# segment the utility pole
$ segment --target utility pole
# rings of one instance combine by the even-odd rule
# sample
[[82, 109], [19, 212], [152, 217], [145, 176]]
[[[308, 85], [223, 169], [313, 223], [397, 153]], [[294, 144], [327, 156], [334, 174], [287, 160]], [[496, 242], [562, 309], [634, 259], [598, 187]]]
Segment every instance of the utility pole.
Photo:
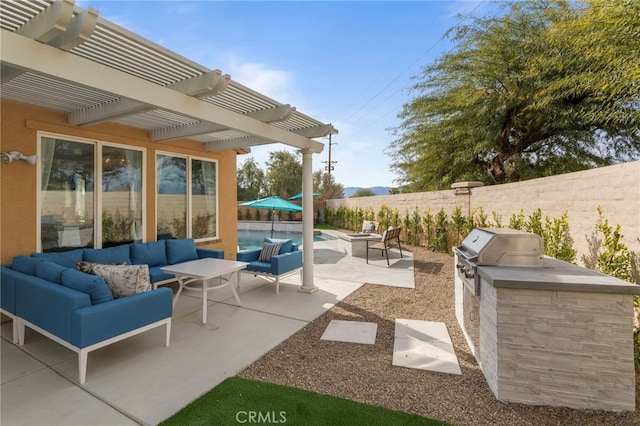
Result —
[[330, 176], [331, 172], [335, 169], [334, 168], [333, 164], [337, 163], [337, 161], [332, 161], [331, 158], [331, 153], [332, 145], [335, 145], [335, 143], [332, 143], [331, 136], [332, 138], [332, 134], [330, 132], [329, 137], [329, 144], [328, 157], [328, 161], [323, 161], [321, 162], [327, 164], [327, 166], [325, 166], [325, 169]]

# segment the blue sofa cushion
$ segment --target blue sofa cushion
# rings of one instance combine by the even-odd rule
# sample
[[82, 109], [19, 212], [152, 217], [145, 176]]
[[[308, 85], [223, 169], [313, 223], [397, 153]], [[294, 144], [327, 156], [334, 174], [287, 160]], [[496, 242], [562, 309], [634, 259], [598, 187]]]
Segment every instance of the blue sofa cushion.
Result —
[[272, 271], [272, 266], [270, 263], [266, 263], [257, 261], [254, 261], [249, 264], [246, 269], [249, 271], [253, 271], [267, 273], [271, 273]]
[[281, 254], [291, 252], [292, 250], [293, 245], [293, 241], [290, 239], [281, 239], [265, 238], [265, 242], [270, 243], [280, 243], [280, 248], [278, 253], [276, 254]]
[[91, 302], [94, 305], [113, 300], [113, 297], [104, 279], [98, 276], [88, 274], [75, 270], [69, 268], [62, 272], [61, 279], [61, 285], [86, 293], [90, 296]]
[[36, 276], [45, 280], [60, 284], [61, 284], [61, 278], [63, 271], [64, 271], [70, 268], [48, 261], [40, 261], [36, 266]]
[[63, 252], [39, 253], [34, 253], [30, 256], [39, 258], [70, 268], [75, 268], [75, 264], [76, 260], [83, 260], [83, 251], [84, 250], [80, 249]]
[[161, 281], [170, 280], [174, 280], [176, 279], [175, 275], [167, 273], [161, 270], [162, 267], [167, 265], [162, 265], [164, 266], [158, 266], [149, 268], [149, 272], [151, 283], [155, 283]]
[[15, 256], [12, 261], [11, 268], [17, 271], [30, 275], [36, 275], [36, 265], [44, 260], [28, 256]]
[[167, 265], [166, 249], [165, 240], [159, 240], [161, 241], [142, 243], [132, 243], [130, 246], [130, 251], [131, 259], [133, 264], [146, 264], [150, 267], [161, 265]]
[[88, 262], [105, 264], [114, 263], [118, 263], [125, 262], [127, 265], [132, 263], [130, 255], [130, 247], [128, 243], [123, 245], [100, 249], [84, 249], [83, 254], [83, 260]]
[[165, 239], [167, 260], [169, 264], [175, 264], [198, 259], [198, 253], [197, 253], [194, 239], [184, 239], [180, 240], [176, 239], [170, 239], [166, 240]]

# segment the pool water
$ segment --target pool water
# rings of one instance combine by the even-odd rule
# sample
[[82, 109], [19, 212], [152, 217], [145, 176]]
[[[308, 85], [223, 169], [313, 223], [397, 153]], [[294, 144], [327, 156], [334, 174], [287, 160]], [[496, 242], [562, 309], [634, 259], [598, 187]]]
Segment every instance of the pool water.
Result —
[[[244, 230], [238, 230], [238, 242], [239, 250], [245, 250], [261, 248], [265, 237], [271, 238], [271, 231]], [[302, 233], [290, 232], [274, 231], [272, 239], [291, 239], [293, 243], [299, 246], [302, 244]], [[315, 233], [314, 237], [314, 241], [325, 241], [332, 238], [320, 233]]]

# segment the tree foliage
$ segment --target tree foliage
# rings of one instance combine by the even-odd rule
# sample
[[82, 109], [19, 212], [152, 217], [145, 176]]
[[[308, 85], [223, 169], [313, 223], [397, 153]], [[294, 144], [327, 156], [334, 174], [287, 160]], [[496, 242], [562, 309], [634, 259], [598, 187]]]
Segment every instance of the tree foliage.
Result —
[[583, 3], [554, 0], [506, 3], [506, 12], [496, 16], [475, 19], [449, 31], [456, 48], [424, 68], [412, 90], [418, 95], [402, 109], [402, 124], [394, 130], [396, 139], [387, 150], [408, 191], [448, 188], [454, 181], [471, 180], [500, 183], [573, 171], [640, 158], [640, 2], [633, 0], [590, 0]]
[[376, 195], [374, 191], [372, 189], [368, 188], [359, 188], [352, 194], [351, 198], [363, 197], [374, 196]]
[[335, 182], [334, 176], [321, 170], [313, 171], [313, 191], [321, 194], [320, 197], [324, 199], [329, 199], [344, 198], [344, 189], [343, 185]]
[[269, 154], [269, 159], [267, 162], [266, 185], [269, 195], [276, 195], [287, 198], [301, 191], [302, 185], [302, 164], [296, 154], [285, 150], [274, 151]]
[[264, 195], [265, 173], [256, 162], [253, 157], [249, 157], [237, 171], [237, 195], [238, 201], [245, 201], [254, 200], [260, 198]]

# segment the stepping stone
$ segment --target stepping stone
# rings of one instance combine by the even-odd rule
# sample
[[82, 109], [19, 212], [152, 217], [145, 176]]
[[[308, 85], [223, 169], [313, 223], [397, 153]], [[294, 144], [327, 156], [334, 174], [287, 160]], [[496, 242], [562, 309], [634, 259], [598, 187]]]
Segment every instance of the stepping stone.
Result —
[[365, 344], [369, 344], [373, 345], [375, 342], [377, 331], [377, 323], [353, 321], [332, 320], [321, 337], [321, 340], [336, 341]]
[[394, 348], [392, 364], [396, 366], [461, 375], [461, 370], [449, 335], [445, 324], [441, 322], [435, 322], [401, 319], [396, 319], [395, 328]]

